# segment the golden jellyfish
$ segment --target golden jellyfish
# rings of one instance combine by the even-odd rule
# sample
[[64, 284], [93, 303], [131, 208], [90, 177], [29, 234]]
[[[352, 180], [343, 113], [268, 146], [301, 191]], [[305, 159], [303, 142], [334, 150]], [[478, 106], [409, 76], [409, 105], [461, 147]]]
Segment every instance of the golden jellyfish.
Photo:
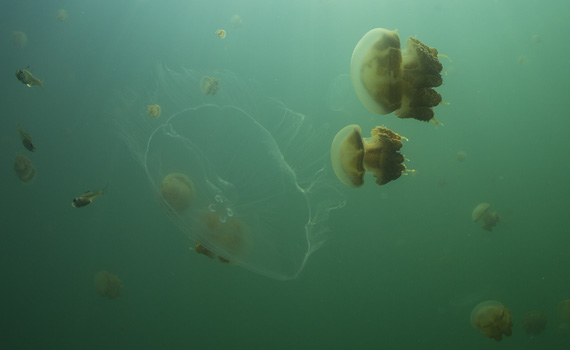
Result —
[[565, 323], [570, 324], [570, 299], [569, 299], [561, 301], [558, 305], [557, 310], [561, 321]]
[[161, 114], [161, 107], [157, 104], [153, 105], [149, 105], [147, 108], [147, 113], [151, 116], [155, 118], [158, 118]]
[[422, 121], [432, 121], [437, 125], [432, 108], [442, 103], [442, 96], [433, 89], [441, 85], [443, 80], [441, 74], [443, 67], [438, 58], [438, 51], [411, 37], [406, 40], [406, 49], [401, 50], [399, 36], [397, 30], [392, 31], [382, 28], [376, 28], [365, 34], [355, 47], [351, 61], [351, 77], [354, 90], [361, 101], [371, 112], [382, 115], [394, 112], [400, 118], [411, 118]]
[[167, 204], [169, 208], [178, 213], [182, 213], [190, 207], [195, 194], [194, 183], [185, 174], [177, 173], [171, 173], [164, 178], [161, 184], [161, 196]]
[[97, 272], [94, 278], [94, 284], [97, 294], [103, 297], [106, 297], [110, 299], [114, 299], [120, 296], [120, 292], [122, 287], [121, 282], [118, 277], [104, 270]]
[[511, 314], [509, 309], [505, 308], [504, 305], [497, 301], [493, 300], [487, 300], [476, 305], [471, 314], [470, 319], [471, 325], [475, 328], [480, 330], [484, 335], [497, 341], [502, 340], [502, 335], [511, 336], [512, 332], [511, 327], [512, 327]]
[[218, 92], [219, 88], [219, 81], [218, 79], [214, 77], [205, 76], [201, 79], [200, 83], [200, 87], [203, 93], [205, 94], [214, 95]]
[[15, 45], [19, 48], [24, 48], [27, 44], [28, 41], [27, 36], [24, 32], [13, 32], [12, 37], [12, 39]]
[[216, 35], [217, 34], [219, 38], [224, 39], [225, 39], [226, 35], [226, 31], [222, 29], [220, 29], [216, 31]]
[[472, 212], [472, 220], [475, 222], [482, 221], [483, 223], [482, 228], [488, 231], [492, 231], [492, 229], [497, 223], [500, 219], [496, 211], [491, 213], [489, 209], [491, 204], [487, 203], [481, 203], [476, 206]]
[[332, 143], [331, 150], [331, 160], [334, 172], [339, 180], [344, 184], [350, 187], [361, 187], [364, 183], [364, 173], [369, 172], [376, 177], [376, 184], [383, 185], [393, 180], [397, 180], [406, 169], [403, 163], [405, 159], [403, 155], [399, 152], [402, 146], [402, 137], [396, 133], [384, 127], [377, 127], [371, 131], [371, 137], [367, 138], [362, 137], [361, 128], [357, 125], [348, 125], [337, 133]]
[[14, 164], [14, 169], [19, 179], [23, 182], [27, 182], [31, 181], [34, 177], [36, 172], [35, 168], [30, 160], [25, 155], [18, 154], [15, 159]]
[[456, 156], [456, 157], [459, 162], [463, 162], [467, 157], [467, 156], [466, 152], [462, 151], [459, 151]]
[[542, 332], [545, 328], [547, 323], [547, 318], [543, 313], [539, 312], [531, 312], [526, 314], [522, 321], [523, 328], [524, 328], [527, 334], [538, 334]]
[[57, 13], [57, 19], [61, 22], [65, 22], [67, 20], [68, 16], [68, 14], [66, 10], [64, 9], [59, 9]]
[[234, 15], [230, 18], [230, 22], [232, 26], [234, 29], [238, 29], [242, 27], [243, 23], [242, 19], [238, 14]]

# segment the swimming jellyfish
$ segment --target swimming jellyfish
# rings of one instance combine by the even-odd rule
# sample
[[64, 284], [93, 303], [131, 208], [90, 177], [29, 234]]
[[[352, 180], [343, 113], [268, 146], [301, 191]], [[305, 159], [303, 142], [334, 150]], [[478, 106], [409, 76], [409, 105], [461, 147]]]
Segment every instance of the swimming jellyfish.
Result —
[[511, 326], [512, 328], [511, 315], [509, 309], [505, 308], [504, 305], [497, 301], [493, 300], [487, 300], [476, 305], [472, 311], [470, 318], [471, 325], [475, 328], [480, 330], [484, 335], [497, 341], [502, 340], [502, 335], [509, 336], [512, 334]]
[[222, 29], [220, 29], [216, 31], [216, 33], [220, 39], [225, 39], [226, 35], [226, 31]]
[[161, 107], [157, 104], [153, 105], [149, 105], [147, 108], [147, 113], [151, 116], [155, 118], [158, 118], [161, 114]]
[[59, 9], [57, 13], [57, 19], [61, 22], [65, 22], [67, 20], [68, 16], [68, 14], [66, 10], [64, 9]]
[[219, 81], [216, 77], [205, 76], [201, 79], [200, 83], [200, 87], [203, 93], [209, 95], [214, 95], [218, 92], [219, 88]]
[[95, 289], [98, 295], [109, 298], [110, 299], [114, 299], [120, 296], [120, 292], [122, 288], [122, 284], [118, 277], [104, 270], [97, 272], [94, 278], [94, 283]]
[[500, 219], [496, 211], [491, 213], [489, 209], [491, 205], [488, 203], [481, 203], [476, 206], [472, 212], [472, 221], [475, 222], [482, 221], [483, 223], [482, 228], [488, 231], [492, 231], [492, 229], [497, 223]]
[[169, 208], [177, 212], [182, 212], [189, 208], [195, 195], [193, 182], [184, 174], [176, 173], [171, 173], [165, 177], [162, 181], [160, 190], [162, 198]]
[[339, 180], [344, 184], [350, 187], [361, 187], [364, 183], [364, 173], [369, 172], [376, 177], [376, 184], [382, 185], [399, 178], [406, 169], [403, 163], [406, 158], [398, 151], [402, 148], [401, 136], [394, 132], [384, 127], [377, 127], [371, 131], [371, 137], [367, 138], [362, 137], [361, 128], [357, 125], [348, 125], [337, 133], [332, 143], [331, 150], [331, 160], [334, 172]]
[[14, 169], [18, 178], [23, 182], [27, 182], [31, 181], [34, 177], [36, 172], [35, 168], [29, 158], [23, 155], [19, 154], [15, 157], [14, 165]]
[[[145, 170], [151, 187], [168, 216], [190, 240], [194, 251], [225, 263], [241, 266], [268, 277], [281, 280], [296, 278], [303, 269], [309, 257], [324, 242], [328, 212], [342, 204], [337, 192], [323, 177], [326, 166], [327, 146], [315, 141], [320, 129], [313, 119], [292, 111], [282, 104], [261, 94], [229, 73], [220, 73], [227, 87], [214, 104], [197, 87], [203, 74], [190, 70], [177, 71], [159, 66], [157, 92], [163, 106], [174, 113], [162, 118], [163, 124], [155, 128], [136, 116], [136, 108], [133, 103], [133, 113], [121, 112], [117, 114], [117, 122], [125, 134], [128, 145]], [[164, 187], [165, 174], [183, 174], [184, 178], [191, 179], [191, 185], [180, 176], [168, 190]], [[167, 193], [175, 192], [179, 195], [173, 199]], [[144, 138], [140, 132], [148, 128]], [[139, 99], [147, 93], [141, 92]]]
[[397, 30], [392, 31], [382, 28], [377, 28], [371, 30], [363, 36], [354, 49], [351, 61], [351, 76], [354, 89], [360, 100], [371, 112], [382, 115], [394, 112], [400, 118], [411, 118], [422, 121], [431, 121], [437, 124], [432, 107], [439, 105], [442, 101], [441, 95], [432, 88], [442, 85], [441, 72], [444, 66], [439, 62], [437, 49], [429, 47], [413, 37], [407, 38], [405, 51], [400, 49], [400, 40]]

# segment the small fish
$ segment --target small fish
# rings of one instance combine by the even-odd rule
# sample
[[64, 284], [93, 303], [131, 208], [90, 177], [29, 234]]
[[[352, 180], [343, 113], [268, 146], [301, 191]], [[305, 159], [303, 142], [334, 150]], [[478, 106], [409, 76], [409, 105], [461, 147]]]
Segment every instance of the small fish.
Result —
[[106, 190], [108, 186], [108, 184], [101, 190], [87, 191], [76, 198], [71, 202], [72, 207], [77, 208], [85, 207], [86, 206], [93, 202], [94, 200], [103, 195]]
[[28, 151], [33, 152], [34, 152], [36, 148], [30, 135], [24, 131], [18, 126], [18, 131], [21, 141], [23, 145]]
[[28, 70], [29, 66], [25, 68], [27, 69], [22, 69], [18, 70], [15, 74], [18, 80], [29, 87], [31, 87], [35, 85], [42, 87], [42, 80], [41, 80], [37, 78]]

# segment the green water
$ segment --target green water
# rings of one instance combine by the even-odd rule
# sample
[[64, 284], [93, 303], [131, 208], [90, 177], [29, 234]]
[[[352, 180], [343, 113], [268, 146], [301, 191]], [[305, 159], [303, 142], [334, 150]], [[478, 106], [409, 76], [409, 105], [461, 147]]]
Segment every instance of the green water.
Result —
[[[442, 349], [568, 349], [570, 334], [561, 327], [556, 305], [570, 296], [568, 237], [567, 128], [567, 14], [570, 8], [562, 1], [351, 1], [347, 0], [263, 1], [3, 1], [0, 7], [0, 82], [3, 112], [0, 121], [0, 171], [2, 194], [0, 202], [0, 349]], [[317, 222], [329, 231], [312, 239], [323, 246], [308, 258], [296, 278], [284, 281], [268, 278], [239, 266], [227, 265], [189, 250], [195, 241], [160, 207], [157, 194], [129, 141], [145, 142], [153, 125], [188, 107], [205, 103], [232, 104], [263, 121], [301, 180], [318, 178], [318, 185], [335, 188], [309, 203], [313, 220], [322, 202], [330, 209], [343, 202], [344, 208], [330, 211]], [[434, 108], [443, 126], [371, 114], [355, 97], [350, 81], [350, 59], [355, 45], [368, 30], [378, 27], [398, 30], [402, 40], [412, 35], [453, 59], [441, 58], [446, 74], [437, 90], [449, 104]], [[336, 132], [348, 124], [360, 124], [365, 131], [382, 124], [409, 139], [403, 146], [407, 167], [417, 172], [379, 187], [369, 177], [361, 189], [344, 188], [331, 171], [326, 152]], [[470, 312], [477, 303], [489, 299], [501, 301], [513, 314], [513, 334], [497, 343], [470, 326]], [[120, 297], [111, 301], [96, 294], [92, 278], [102, 269], [119, 276], [123, 286]], [[204, 74], [232, 77], [233, 83], [221, 81], [221, 92], [208, 101], [185, 84]], [[489, 202], [502, 219], [490, 233], [471, 221], [471, 210], [480, 202]], [[14, 174], [13, 161], [17, 152], [28, 156], [38, 170], [32, 183], [22, 184]], [[523, 315], [537, 309], [548, 317], [546, 331], [528, 336], [522, 326]], [[109, 182], [108, 192], [84, 209], [71, 208], [71, 200], [84, 191], [103, 188]], [[269, 100], [303, 119], [309, 129], [297, 130], [263, 104]], [[27, 66], [45, 85], [29, 88], [17, 81], [14, 72]], [[18, 137], [18, 124], [33, 136], [37, 152], [26, 152]], [[286, 243], [289, 232], [281, 231], [288, 213], [279, 212], [272, 227]], [[157, 122], [145, 114], [147, 104], [162, 103], [163, 113]], [[307, 252], [302, 243], [294, 253], [275, 255], [283, 263]], [[16, 31], [27, 33], [27, 45], [17, 48], [11, 35]], [[70, 14], [64, 23], [55, 17], [61, 7]], [[323, 168], [314, 178], [302, 164]], [[238, 28], [229, 21], [237, 13], [244, 22]], [[183, 76], [180, 82], [165, 72], [165, 67]], [[215, 35], [218, 28], [228, 31], [224, 40]], [[460, 150], [468, 155], [462, 163], [455, 156]], [[258, 239], [255, 247], [274, 246]], [[302, 135], [305, 143], [287, 144]]]

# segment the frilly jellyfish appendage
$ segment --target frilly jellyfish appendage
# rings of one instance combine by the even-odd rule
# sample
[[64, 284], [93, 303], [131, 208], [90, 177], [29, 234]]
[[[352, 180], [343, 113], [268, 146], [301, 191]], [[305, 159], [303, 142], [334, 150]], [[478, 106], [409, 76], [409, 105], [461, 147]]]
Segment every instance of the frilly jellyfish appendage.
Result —
[[[143, 141], [136, 139], [133, 127], [141, 127], [141, 118], [131, 118], [130, 122], [118, 121], [127, 137], [129, 145], [145, 168], [152, 187], [168, 215], [190, 238], [192, 250], [223, 262], [241, 266], [268, 277], [283, 280], [296, 278], [304, 267], [309, 257], [324, 242], [328, 212], [341, 204], [336, 192], [323, 181], [323, 168], [326, 164], [326, 145], [308, 146], [312, 130], [304, 128], [309, 118], [291, 111], [273, 100], [249, 92], [243, 96], [238, 94], [248, 90], [231, 74], [217, 73], [225, 88], [217, 96], [218, 105], [206, 104], [210, 99], [197, 88], [203, 75], [192, 71], [176, 72], [160, 67], [158, 95], [165, 109], [179, 111], [163, 118], [164, 124], [148, 128], [150, 136]], [[166, 175], [179, 172], [191, 179], [193, 186], [193, 202], [182, 210], [173, 210], [160, 194], [161, 184]], [[303, 156], [315, 148], [323, 148], [321, 158]], [[200, 105], [191, 108], [185, 105], [189, 101]], [[254, 110], [254, 115], [245, 110]]]

